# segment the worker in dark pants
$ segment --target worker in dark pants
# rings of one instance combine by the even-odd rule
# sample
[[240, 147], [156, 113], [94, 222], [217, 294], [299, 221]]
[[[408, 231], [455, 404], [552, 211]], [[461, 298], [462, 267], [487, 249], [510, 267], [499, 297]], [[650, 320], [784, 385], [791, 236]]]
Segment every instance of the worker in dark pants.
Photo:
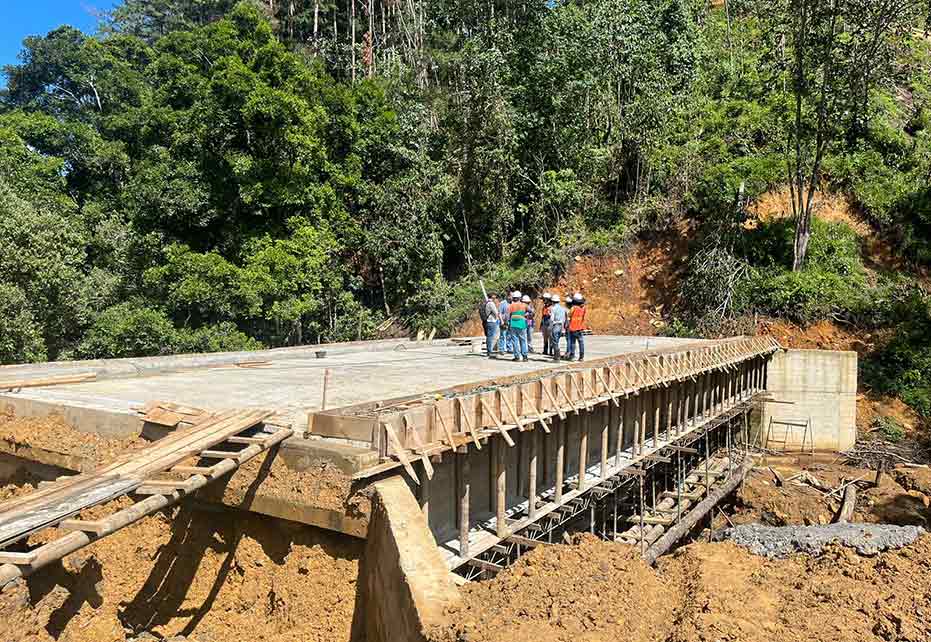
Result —
[[542, 298], [543, 300], [543, 305], [541, 315], [541, 331], [543, 338], [543, 355], [550, 355], [550, 310], [552, 303], [552, 299], [550, 293], [544, 293]]
[[584, 336], [586, 309], [585, 300], [581, 293], [576, 292], [573, 296], [573, 304], [568, 316], [569, 320], [568, 333], [569, 333], [568, 344], [568, 358], [571, 362], [575, 356], [575, 349], [577, 343], [579, 352], [579, 362], [584, 359], [585, 346], [584, 345]]

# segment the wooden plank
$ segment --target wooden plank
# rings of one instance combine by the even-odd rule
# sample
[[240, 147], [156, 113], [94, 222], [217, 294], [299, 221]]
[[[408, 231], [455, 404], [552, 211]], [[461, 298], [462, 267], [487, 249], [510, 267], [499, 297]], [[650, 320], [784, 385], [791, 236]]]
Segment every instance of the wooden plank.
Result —
[[23, 566], [31, 564], [37, 557], [36, 552], [26, 552], [0, 551], [0, 564], [10, 564]]
[[434, 405], [434, 411], [437, 416], [442, 429], [450, 447], [455, 449], [456, 443], [451, 430], [444, 418], [442, 413], [437, 405]]
[[171, 472], [184, 475], [203, 475], [207, 477], [211, 477], [215, 471], [213, 467], [190, 466], [186, 465], [178, 465], [171, 468]]
[[395, 456], [399, 459], [405, 470], [418, 485], [421, 483], [412, 466], [405, 450], [402, 446], [395, 430], [389, 423], [383, 422], [382, 424], [387, 434], [389, 444], [391, 445], [395, 452]]
[[4, 381], [0, 382], [0, 390], [8, 391], [26, 388], [43, 387], [87, 382], [96, 379], [96, 373], [82, 373], [79, 374], [63, 376], [40, 378], [13, 380]]
[[508, 396], [504, 390], [499, 390], [498, 392], [500, 397], [511, 414], [520, 431], [525, 431], [525, 426], [512, 403], [508, 398]]
[[67, 519], [58, 524], [58, 528], [67, 531], [80, 531], [93, 533], [99, 535], [105, 530], [105, 524], [101, 521], [85, 521], [77, 519]]
[[210, 449], [199, 452], [197, 456], [201, 458], [214, 459], [231, 459], [239, 462], [239, 453], [235, 451], [208, 450]]
[[482, 446], [474, 425], [471, 418], [465, 410], [463, 403], [463, 398], [457, 398], [458, 403], [460, 420], [466, 424], [468, 430], [472, 437], [477, 450], [481, 450]]
[[234, 435], [226, 439], [226, 442], [234, 444], [252, 445], [253, 444], [262, 444], [266, 442], [266, 438], [256, 437], [246, 437], [238, 436]]
[[427, 480], [432, 480], [434, 475], [434, 469], [428, 455], [424, 452], [425, 450], [424, 446], [415, 429], [408, 432], [414, 442], [416, 451], [421, 454], [421, 460], [423, 464], [427, 478]]
[[554, 380], [546, 380], [543, 382], [542, 389], [543, 393], [547, 398], [560, 418], [561, 419], [565, 419], [566, 417], [564, 410], [560, 407], [558, 403], [551, 393], [547, 384], [550, 381], [556, 381]]
[[500, 433], [509, 446], [513, 447], [515, 444], [514, 440], [509, 436], [507, 431], [502, 422], [491, 407], [481, 395], [478, 398], [481, 405], [485, 412], [487, 412], [497, 427]]

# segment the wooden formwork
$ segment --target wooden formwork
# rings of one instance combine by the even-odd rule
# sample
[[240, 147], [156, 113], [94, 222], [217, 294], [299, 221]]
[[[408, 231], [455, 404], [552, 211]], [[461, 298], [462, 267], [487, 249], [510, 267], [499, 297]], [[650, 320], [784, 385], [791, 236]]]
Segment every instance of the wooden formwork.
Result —
[[[730, 375], [722, 380], [722, 385], [731, 385], [737, 375], [756, 389], [765, 388], [763, 360], [781, 347], [772, 337], [737, 337], [712, 343], [702, 342], [679, 347], [630, 354], [579, 364], [439, 391], [434, 394], [402, 398], [314, 413], [310, 422], [314, 435], [341, 438], [368, 444], [382, 456], [382, 464], [355, 475], [361, 479], [402, 465], [415, 481], [420, 481], [413, 464], [419, 461], [426, 476], [433, 477], [429, 457], [469, 444], [480, 450], [490, 436], [498, 435], [509, 445], [514, 444], [509, 432], [532, 430], [538, 426], [548, 433], [550, 419], [557, 416], [561, 419], [605, 402], [614, 402], [648, 389], [665, 390], [672, 383], [696, 378], [700, 374], [726, 372]], [[663, 397], [668, 409], [672, 409], [673, 399]]]

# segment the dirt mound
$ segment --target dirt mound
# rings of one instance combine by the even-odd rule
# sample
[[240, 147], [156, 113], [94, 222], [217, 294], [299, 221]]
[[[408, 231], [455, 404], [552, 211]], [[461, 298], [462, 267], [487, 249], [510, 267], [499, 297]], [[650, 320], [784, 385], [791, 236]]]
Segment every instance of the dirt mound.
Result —
[[604, 542], [591, 536], [583, 536], [577, 545], [537, 548], [492, 581], [463, 586], [464, 606], [448, 614], [452, 624], [448, 630], [433, 632], [435, 642], [488, 642], [495, 641], [526, 642], [625, 640], [653, 640], [653, 632], [668, 629], [676, 599], [675, 591], [639, 558], [639, 554], [629, 546]]
[[98, 435], [79, 431], [70, 426], [61, 416], [53, 415], [45, 418], [23, 417], [18, 419], [8, 405], [0, 414], [0, 440], [20, 445], [34, 447], [81, 457], [96, 465], [111, 461], [129, 449], [143, 447], [149, 442], [138, 436], [122, 439], [105, 439]]
[[830, 320], [822, 320], [806, 327], [781, 319], [763, 319], [758, 322], [758, 333], [775, 337], [783, 347], [797, 349], [835, 350], [842, 351], [854, 351], [862, 356], [868, 354], [883, 344], [884, 335], [855, 329]]
[[829, 548], [820, 558], [800, 557], [770, 561], [753, 555], [731, 543], [697, 544], [682, 548], [651, 569], [625, 547], [588, 538], [558, 554], [536, 551], [491, 581], [464, 588], [464, 607], [449, 615], [453, 623], [447, 630], [434, 632], [436, 642], [524, 642], [605, 642], [624, 639], [633, 642], [700, 642], [722, 640], [749, 642], [815, 641], [819, 642], [899, 640], [916, 642], [929, 639], [931, 629], [925, 616], [931, 607], [931, 536], [924, 536], [908, 548], [871, 557], [861, 557], [849, 549]]
[[266, 642], [345, 642], [349, 638], [361, 541], [305, 526], [260, 516], [223, 510], [207, 511], [184, 506], [147, 518], [65, 559], [61, 566], [49, 566], [0, 596], [0, 640], [15, 642], [105, 642], [129, 640], [146, 631], [160, 640], [182, 635], [190, 642], [222, 642], [228, 640], [262, 640]]
[[[840, 493], [828, 497], [821, 491], [805, 483], [797, 484], [792, 481], [777, 485], [772, 474], [766, 469], [757, 468], [749, 474], [738, 491], [730, 521], [735, 524], [761, 523], [775, 526], [828, 524], [838, 510], [841, 502]], [[807, 467], [810, 473], [830, 488], [837, 488], [844, 480], [863, 479], [853, 521], [931, 527], [931, 515], [926, 497], [900, 481], [898, 471], [882, 476], [878, 488], [866, 484], [875, 480], [875, 471], [834, 464], [816, 464]], [[790, 461], [772, 458], [768, 462], [786, 481], [803, 469]], [[727, 527], [729, 523], [719, 516], [714, 523], [715, 528]]]

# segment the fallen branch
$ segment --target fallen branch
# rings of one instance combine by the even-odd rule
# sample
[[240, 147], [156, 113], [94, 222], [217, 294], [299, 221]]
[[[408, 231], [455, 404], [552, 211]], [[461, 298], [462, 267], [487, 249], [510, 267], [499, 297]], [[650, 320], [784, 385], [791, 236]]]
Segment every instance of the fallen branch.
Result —
[[844, 523], [848, 522], [852, 519], [856, 504], [857, 494], [857, 487], [852, 483], [846, 486], [844, 493], [844, 498], [840, 509], [834, 523]]
[[659, 557], [669, 551], [679, 540], [693, 529], [697, 523], [711, 512], [718, 503], [736, 489], [754, 465], [752, 458], [748, 457], [721, 486], [714, 490], [703, 500], [699, 503], [644, 552], [644, 560], [649, 564], [654, 564]]

